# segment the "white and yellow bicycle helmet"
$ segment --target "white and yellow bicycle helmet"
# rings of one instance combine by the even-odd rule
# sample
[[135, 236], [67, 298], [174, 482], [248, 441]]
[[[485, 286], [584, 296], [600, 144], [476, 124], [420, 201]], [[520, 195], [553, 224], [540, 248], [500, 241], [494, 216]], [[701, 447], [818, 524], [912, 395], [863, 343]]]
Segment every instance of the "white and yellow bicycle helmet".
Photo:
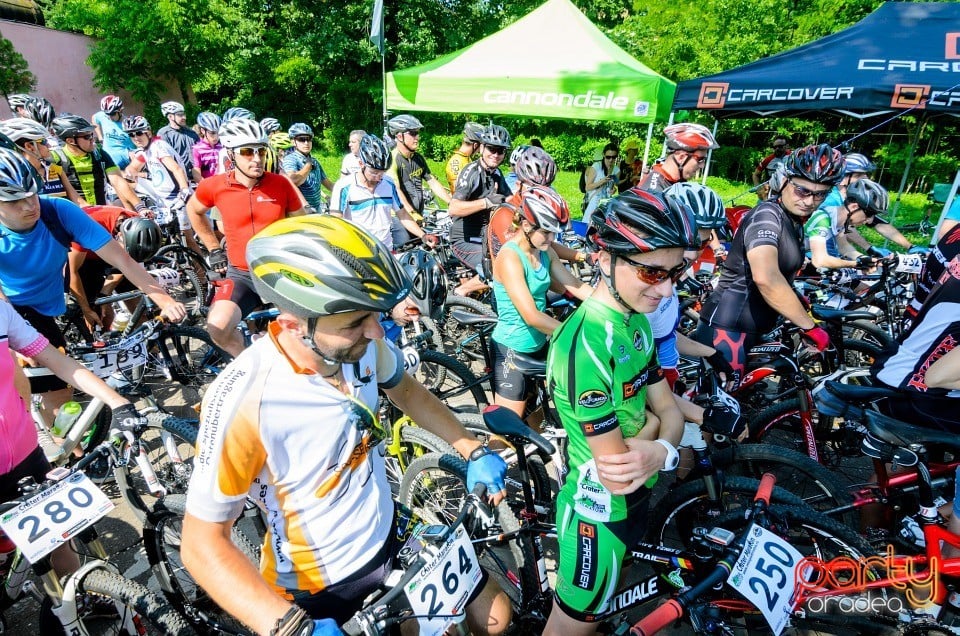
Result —
[[254, 236], [247, 245], [246, 254], [255, 288], [264, 301], [273, 303], [281, 309], [306, 319], [354, 311], [388, 312], [410, 292], [411, 282], [386, 247], [362, 228], [342, 218], [324, 215], [309, 215], [277, 221]]

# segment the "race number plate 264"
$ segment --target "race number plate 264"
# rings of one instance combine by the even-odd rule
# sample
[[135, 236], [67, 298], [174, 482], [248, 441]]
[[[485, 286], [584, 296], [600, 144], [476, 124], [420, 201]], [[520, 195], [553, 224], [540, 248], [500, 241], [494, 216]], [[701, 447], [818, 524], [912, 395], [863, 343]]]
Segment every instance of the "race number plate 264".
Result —
[[0, 519], [0, 526], [30, 562], [34, 563], [104, 516], [113, 508], [113, 504], [99, 488], [81, 472], [75, 472], [55, 485], [4, 514]]
[[424, 566], [418, 575], [405, 586], [405, 592], [412, 610], [419, 616], [420, 636], [440, 636], [454, 621], [449, 615], [461, 615], [465, 610], [466, 603], [481, 578], [481, 571], [472, 545], [464, 528], [460, 525], [431, 561]]
[[761, 611], [775, 636], [780, 636], [793, 610], [796, 582], [794, 570], [803, 557], [798, 551], [774, 533], [754, 524], [747, 532], [744, 549], [727, 579], [728, 583]]

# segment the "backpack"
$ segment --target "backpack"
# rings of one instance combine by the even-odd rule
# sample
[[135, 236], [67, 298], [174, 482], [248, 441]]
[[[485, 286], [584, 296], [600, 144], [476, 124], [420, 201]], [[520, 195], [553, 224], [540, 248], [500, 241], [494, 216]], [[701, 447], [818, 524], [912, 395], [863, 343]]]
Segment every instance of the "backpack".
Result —
[[72, 243], [72, 236], [65, 227], [60, 219], [59, 215], [54, 204], [41, 198], [40, 201], [40, 219], [44, 224], [48, 230], [58, 242], [69, 250]]

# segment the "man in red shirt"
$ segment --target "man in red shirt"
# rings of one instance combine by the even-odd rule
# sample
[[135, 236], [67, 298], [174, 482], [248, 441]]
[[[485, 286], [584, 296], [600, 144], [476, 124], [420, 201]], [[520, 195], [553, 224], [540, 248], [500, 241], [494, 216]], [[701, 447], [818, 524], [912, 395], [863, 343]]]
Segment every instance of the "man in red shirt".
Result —
[[664, 192], [673, 184], [687, 181], [694, 178], [706, 164], [708, 151], [719, 148], [710, 130], [700, 124], [681, 123], [668, 126], [664, 129], [665, 139], [664, 143], [666, 155], [663, 160], [655, 164], [633, 189], [657, 192]]
[[[225, 279], [218, 289], [207, 318], [207, 329], [215, 343], [234, 356], [238, 355], [244, 348], [242, 336], [236, 328], [243, 316], [263, 304], [252, 283], [245, 254], [247, 242], [255, 234], [277, 220], [304, 214], [303, 204], [296, 187], [285, 177], [264, 171], [264, 163], [267, 153], [268, 137], [257, 121], [244, 119], [235, 119], [224, 123], [220, 130], [220, 139], [234, 168], [228, 172], [203, 179], [186, 206], [193, 228], [209, 253], [208, 261], [211, 268], [225, 275]], [[213, 207], [220, 210], [227, 251], [222, 250], [206, 212]]]
[[[767, 183], [779, 166], [783, 163], [785, 158], [792, 152], [787, 146], [787, 140], [785, 136], [781, 135], [777, 135], [774, 139], [772, 145], [773, 152], [765, 157], [760, 161], [752, 175], [752, 179], [755, 186], [760, 186], [757, 191], [758, 193], [758, 198], [762, 201], [766, 199], [769, 192], [769, 187]], [[761, 178], [764, 185], [761, 186]]]

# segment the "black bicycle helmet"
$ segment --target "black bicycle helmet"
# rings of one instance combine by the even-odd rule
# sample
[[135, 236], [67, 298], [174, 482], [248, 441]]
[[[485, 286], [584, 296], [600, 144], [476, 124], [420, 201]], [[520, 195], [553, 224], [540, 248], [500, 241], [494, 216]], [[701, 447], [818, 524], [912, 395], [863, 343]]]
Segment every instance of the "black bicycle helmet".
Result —
[[127, 252], [136, 262], [144, 262], [155, 256], [163, 243], [162, 234], [159, 226], [155, 221], [140, 217], [131, 217], [122, 222], [119, 231], [120, 236]]
[[464, 126], [463, 133], [464, 139], [470, 142], [477, 143], [481, 143], [480, 136], [485, 128], [483, 125], [476, 122], [466, 122]]
[[45, 128], [49, 128], [56, 116], [55, 110], [52, 104], [46, 99], [42, 97], [33, 97], [23, 106], [28, 117], [42, 124]]
[[42, 187], [42, 182], [39, 174], [20, 153], [3, 147], [0, 151], [0, 201], [9, 202], [17, 201], [28, 198], [39, 193]]
[[403, 270], [386, 247], [366, 231], [347, 220], [329, 215], [308, 215], [276, 221], [253, 237], [247, 244], [246, 253], [254, 286], [262, 299], [305, 319], [355, 311], [388, 312], [409, 293], [411, 284]]
[[65, 142], [69, 138], [76, 137], [76, 136], [90, 133], [94, 131], [94, 126], [88, 121], [82, 117], [69, 113], [64, 113], [54, 119], [50, 127], [56, 136]]
[[866, 174], [872, 174], [876, 169], [876, 165], [871, 162], [866, 156], [860, 153], [851, 152], [844, 156], [845, 166], [845, 174], [861, 173]]
[[361, 139], [358, 151], [358, 158], [364, 165], [374, 170], [381, 170], [385, 171], [389, 169], [392, 163], [392, 156], [385, 142], [378, 137], [370, 134], [365, 134]]
[[666, 195], [680, 200], [690, 208], [694, 215], [698, 229], [719, 229], [725, 227], [727, 222], [724, 205], [719, 195], [709, 187], [693, 182], [680, 182], [673, 185], [666, 190]]
[[605, 251], [615, 255], [626, 255], [650, 252], [658, 249], [671, 248], [693, 249], [699, 247], [695, 221], [692, 212], [685, 203], [674, 197], [665, 197], [662, 193], [637, 190], [629, 190], [605, 202], [592, 215], [586, 239], [589, 245], [597, 251]]
[[889, 196], [887, 190], [879, 184], [867, 178], [862, 178], [848, 186], [846, 190], [845, 203], [855, 202], [869, 218], [886, 212], [889, 205]]
[[517, 159], [514, 169], [519, 181], [527, 185], [550, 186], [555, 179], [557, 170], [556, 164], [552, 157], [544, 150], [536, 146], [526, 146]]
[[509, 132], [503, 127], [495, 124], [489, 124], [479, 136], [481, 143], [492, 146], [498, 146], [506, 148], [511, 148], [511, 142]]
[[444, 270], [436, 257], [432, 254], [421, 249], [414, 249], [401, 254], [397, 257], [407, 276], [412, 282], [411, 293], [415, 298], [422, 312], [435, 320], [439, 320], [443, 314], [447, 293], [448, 281]]
[[413, 130], [421, 130], [423, 126], [420, 121], [411, 115], [405, 114], [400, 114], [388, 120], [387, 125], [389, 131], [392, 136]]
[[826, 185], [836, 185], [843, 177], [845, 173], [845, 163], [842, 154], [828, 144], [806, 146], [795, 151], [785, 159], [782, 165], [787, 177], [800, 177], [814, 183]]

